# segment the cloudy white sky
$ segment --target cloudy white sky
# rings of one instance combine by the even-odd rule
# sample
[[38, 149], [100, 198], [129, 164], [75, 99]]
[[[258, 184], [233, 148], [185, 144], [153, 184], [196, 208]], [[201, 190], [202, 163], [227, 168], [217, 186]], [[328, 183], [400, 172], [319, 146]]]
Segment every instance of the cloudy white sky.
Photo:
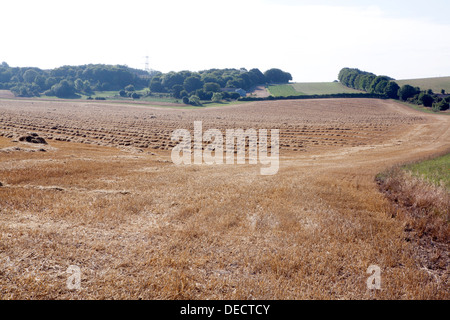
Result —
[[79, 65], [91, 63], [122, 64], [143, 69], [148, 55], [151, 68], [162, 72], [186, 70], [196, 71], [212, 68], [258, 68], [262, 71], [275, 67], [290, 72], [296, 82], [333, 81], [342, 67], [355, 67], [378, 74], [385, 74], [398, 79], [443, 76], [450, 76], [450, 1], [446, 0], [381, 0], [377, 1], [359, 0], [345, 0], [339, 1], [313, 0], [172, 0], [156, 1], [50, 0], [31, 1], [23, 0], [5, 0], [0, 3], [0, 28], [1, 32], [0, 59], [12, 66], [34, 66], [44, 69], [67, 65]]

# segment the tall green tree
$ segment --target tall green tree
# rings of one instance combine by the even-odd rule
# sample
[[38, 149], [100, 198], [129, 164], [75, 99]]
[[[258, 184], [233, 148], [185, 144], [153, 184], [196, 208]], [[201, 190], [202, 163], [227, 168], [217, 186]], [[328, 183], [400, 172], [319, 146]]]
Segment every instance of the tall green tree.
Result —
[[277, 68], [273, 68], [268, 70], [264, 73], [264, 75], [268, 82], [273, 83], [287, 83], [292, 80], [292, 77], [290, 73], [286, 72], [283, 71]]
[[29, 69], [24, 72], [23, 77], [24, 81], [28, 83], [33, 83], [35, 80], [38, 75], [39, 77], [39, 73], [35, 70], [33, 69]]
[[220, 85], [217, 83], [209, 82], [204, 84], [203, 88], [205, 92], [220, 92]]
[[385, 91], [385, 95], [390, 98], [393, 99], [399, 99], [398, 94], [400, 87], [396, 82], [392, 81], [391, 80], [387, 86], [386, 85]]
[[191, 76], [187, 78], [186, 78], [183, 84], [184, 89], [188, 92], [193, 92], [197, 90], [202, 88], [204, 84], [200, 77], [196, 76]]
[[71, 98], [75, 96], [75, 87], [72, 85], [66, 80], [62, 80], [57, 84], [52, 87], [52, 91], [54, 92], [54, 95], [60, 98]]
[[407, 84], [405, 85], [403, 85], [399, 90], [398, 95], [400, 99], [401, 100], [405, 101], [408, 99], [413, 97], [419, 93], [420, 91], [419, 89]]

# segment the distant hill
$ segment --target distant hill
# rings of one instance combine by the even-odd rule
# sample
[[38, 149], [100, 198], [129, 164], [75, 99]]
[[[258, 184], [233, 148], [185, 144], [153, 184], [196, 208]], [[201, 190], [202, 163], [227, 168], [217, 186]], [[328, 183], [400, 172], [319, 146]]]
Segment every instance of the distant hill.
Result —
[[419, 87], [423, 90], [431, 89], [435, 93], [441, 93], [442, 88], [447, 92], [445, 93], [450, 93], [450, 77], [437, 77], [433, 78], [410, 79], [404, 80], [395, 80], [396, 83], [401, 86], [408, 84], [415, 87]]

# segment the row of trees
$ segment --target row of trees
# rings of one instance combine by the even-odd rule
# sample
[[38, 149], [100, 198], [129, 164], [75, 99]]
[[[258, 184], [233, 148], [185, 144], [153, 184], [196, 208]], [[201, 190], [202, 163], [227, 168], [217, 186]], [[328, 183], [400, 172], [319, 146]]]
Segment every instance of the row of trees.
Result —
[[381, 94], [393, 99], [398, 99], [398, 91], [400, 88], [397, 83], [392, 80], [395, 80], [387, 76], [378, 76], [372, 73], [367, 72], [357, 69], [347, 68], [343, 68], [340, 72], [338, 76], [339, 81], [344, 85], [350, 88], [367, 92], [373, 94]]
[[[211, 69], [198, 72], [185, 71], [164, 73], [160, 73], [152, 77], [149, 88], [152, 93], [169, 93], [178, 99], [182, 99], [186, 97], [189, 99], [193, 96], [195, 101], [197, 96], [201, 100], [212, 100], [215, 93], [220, 93], [224, 96], [227, 96], [227, 92], [221, 92], [223, 88], [228, 88], [249, 90], [252, 87], [269, 83], [288, 83], [292, 78], [291, 74], [276, 68], [269, 69], [263, 73], [257, 68], [252, 69], [248, 71], [244, 68], [239, 69]], [[232, 98], [239, 98], [239, 94], [231, 93]], [[215, 94], [216, 100], [219, 95]]]
[[392, 99], [395, 99], [415, 104], [433, 108], [436, 111], [441, 111], [449, 109], [450, 97], [433, 93], [431, 89], [423, 91], [420, 87], [415, 87], [406, 84], [401, 87], [391, 78], [387, 76], [378, 76], [372, 73], [353, 68], [343, 68], [339, 73], [338, 78], [341, 83], [346, 86], [354, 89], [364, 91], [373, 94], [380, 94]]
[[65, 66], [49, 70], [44, 70], [37, 68], [31, 68], [11, 67], [4, 61], [0, 66], [0, 89], [6, 89], [10, 90], [17, 96], [38, 96], [43, 93], [50, 96], [57, 96], [63, 98], [68, 98], [76, 96], [76, 94], [84, 94], [89, 95], [96, 91], [104, 91], [119, 90], [130, 84], [141, 89], [147, 87], [150, 75], [146, 71], [130, 68], [126, 66], [94, 64], [79, 66]]

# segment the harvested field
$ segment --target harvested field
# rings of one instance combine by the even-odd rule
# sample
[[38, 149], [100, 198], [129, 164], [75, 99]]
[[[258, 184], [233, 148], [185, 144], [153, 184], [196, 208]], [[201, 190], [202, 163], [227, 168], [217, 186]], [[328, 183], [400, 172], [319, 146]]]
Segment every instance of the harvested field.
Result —
[[[258, 102], [247, 104], [243, 107], [239, 105], [203, 110], [187, 110], [177, 109], [169, 110], [138, 105], [132, 106], [98, 103], [19, 101], [0, 101], [0, 134], [11, 138], [31, 132], [38, 132], [45, 140], [70, 141], [105, 146], [120, 146], [166, 150], [171, 150], [174, 145], [170, 140], [171, 134], [177, 128], [192, 129], [194, 121], [202, 121], [205, 129], [216, 128], [222, 131], [228, 128], [280, 129], [281, 150], [303, 151], [315, 149], [326, 149], [330, 147], [363, 146], [385, 141], [385, 136], [398, 129], [400, 124], [405, 125], [413, 124], [422, 119], [421, 113], [406, 116], [395, 111], [390, 102], [357, 99], [353, 101], [341, 100], [294, 101], [280, 102]], [[360, 112], [362, 100], [365, 104], [364, 112]]]
[[[308, 101], [264, 101], [223, 107], [191, 110], [156, 108], [143, 105], [123, 105], [78, 101], [0, 100], [0, 299], [340, 299], [448, 299], [448, 265], [437, 264], [444, 270], [436, 274], [413, 256], [413, 244], [405, 240], [404, 223], [391, 216], [389, 203], [378, 190], [374, 175], [393, 165], [422, 158], [445, 151], [450, 147], [450, 117], [422, 113], [391, 101], [363, 99], [331, 99]], [[203, 121], [203, 129], [216, 128], [224, 132], [228, 128], [280, 129], [280, 170], [275, 176], [260, 176], [259, 165], [209, 165], [175, 166], [169, 154], [174, 145], [170, 138], [174, 128], [193, 129], [193, 121]], [[381, 268], [382, 290], [367, 290], [367, 267], [377, 265]], [[68, 268], [73, 264], [81, 269], [81, 289], [67, 288]], [[41, 145], [19, 141], [19, 137], [35, 132], [49, 144]]]

